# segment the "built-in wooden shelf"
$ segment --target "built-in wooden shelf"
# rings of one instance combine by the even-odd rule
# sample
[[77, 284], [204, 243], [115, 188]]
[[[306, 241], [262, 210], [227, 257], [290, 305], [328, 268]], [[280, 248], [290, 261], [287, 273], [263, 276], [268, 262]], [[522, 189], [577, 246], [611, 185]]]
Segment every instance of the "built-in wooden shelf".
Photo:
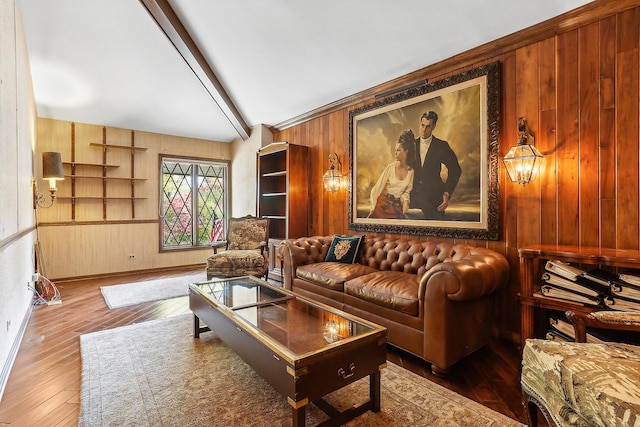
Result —
[[262, 176], [265, 177], [270, 177], [285, 176], [287, 175], [287, 171], [285, 170], [281, 171], [280, 171], [268, 173], [263, 173]]
[[100, 146], [106, 148], [122, 149], [126, 149], [136, 151], [146, 151], [149, 149], [145, 147], [128, 146], [124, 145], [112, 144], [94, 143], [90, 143], [91, 146]]
[[[132, 130], [130, 144], [107, 144], [107, 130], [104, 126], [102, 142], [90, 142], [89, 147], [102, 147], [102, 162], [98, 163], [71, 161], [62, 163], [70, 168], [65, 176], [70, 179], [70, 195], [57, 197], [62, 201], [71, 201], [71, 220], [76, 221], [76, 201], [84, 201], [89, 203], [97, 201], [102, 202], [102, 219], [107, 221], [107, 202], [114, 201], [128, 201], [131, 206], [131, 219], [135, 220], [136, 215], [135, 208], [135, 202], [139, 200], [146, 200], [148, 197], [136, 197], [136, 184], [148, 179], [135, 177], [134, 163], [134, 155], [138, 152], [146, 152], [148, 148], [135, 146], [135, 135]], [[131, 170], [130, 177], [110, 176], [112, 170], [122, 165], [116, 164], [109, 164], [107, 157], [109, 149], [129, 151]], [[95, 193], [100, 195], [90, 196], [80, 196], [76, 193], [79, 180], [89, 181], [82, 188], [82, 193]], [[106, 196], [117, 188], [121, 190], [116, 193], [129, 193], [129, 197]], [[72, 159], [75, 159], [75, 140], [72, 139]], [[101, 174], [97, 175], [91, 173], [98, 173], [98, 167]], [[86, 168], [94, 169], [89, 173]], [[103, 181], [98, 185], [97, 180]]]
[[73, 179], [79, 178], [82, 179], [92, 179], [111, 180], [118, 181], [116, 180], [124, 181], [128, 181], [132, 182], [139, 181], [145, 181], [148, 179], [144, 178], [134, 178], [118, 177], [98, 176], [76, 175], [66, 175], [64, 176]]
[[65, 196], [57, 197], [58, 200], [98, 200], [102, 201], [107, 200], [124, 200], [128, 201], [139, 200], [146, 200], [146, 197], [113, 197], [105, 196], [107, 197], [97, 196], [75, 196], [69, 197]]
[[84, 162], [63, 162], [63, 165], [80, 166], [94, 167], [109, 168], [119, 168], [120, 166], [121, 165], [105, 164], [88, 163]]

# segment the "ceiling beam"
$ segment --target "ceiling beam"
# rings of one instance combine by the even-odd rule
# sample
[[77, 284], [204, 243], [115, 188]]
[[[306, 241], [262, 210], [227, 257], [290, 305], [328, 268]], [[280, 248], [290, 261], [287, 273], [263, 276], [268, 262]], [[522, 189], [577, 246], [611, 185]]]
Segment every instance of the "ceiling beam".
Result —
[[210, 66], [167, 0], [140, 0], [148, 12], [162, 30], [213, 99], [232, 125], [240, 137], [244, 140], [249, 139], [250, 129]]

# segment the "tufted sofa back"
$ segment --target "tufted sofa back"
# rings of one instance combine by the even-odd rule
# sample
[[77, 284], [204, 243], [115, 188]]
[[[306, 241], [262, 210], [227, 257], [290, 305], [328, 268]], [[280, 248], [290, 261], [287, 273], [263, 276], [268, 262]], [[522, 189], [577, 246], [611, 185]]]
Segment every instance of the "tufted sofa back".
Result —
[[[382, 271], [399, 271], [422, 276], [435, 265], [450, 260], [456, 261], [469, 255], [475, 250], [480, 252], [483, 248], [476, 248], [462, 244], [454, 245], [450, 243], [415, 239], [407, 239], [388, 237], [371, 237], [367, 236], [361, 248], [357, 263], [372, 267]], [[315, 263], [324, 261], [332, 241], [332, 236], [315, 236], [296, 239], [291, 242], [300, 249], [305, 253], [305, 263]]]
[[366, 239], [359, 258], [359, 263], [384, 271], [398, 271], [421, 276], [435, 265], [455, 256], [453, 244], [433, 241], [417, 240], [408, 240], [395, 238], [373, 237]]

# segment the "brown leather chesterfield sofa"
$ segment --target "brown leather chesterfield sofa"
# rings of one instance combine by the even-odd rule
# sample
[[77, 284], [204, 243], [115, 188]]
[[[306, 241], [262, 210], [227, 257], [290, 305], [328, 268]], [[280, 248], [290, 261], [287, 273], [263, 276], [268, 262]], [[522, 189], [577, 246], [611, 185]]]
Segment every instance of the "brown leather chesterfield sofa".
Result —
[[455, 245], [431, 241], [376, 237], [364, 239], [353, 264], [324, 261], [334, 236], [315, 236], [283, 241], [279, 249], [284, 261], [284, 287], [297, 293], [386, 327], [388, 331], [388, 342], [429, 362], [433, 373], [442, 376], [448, 374], [452, 365], [489, 342], [494, 317], [494, 292], [506, 282], [510, 268], [504, 256], [492, 250], [460, 244]]

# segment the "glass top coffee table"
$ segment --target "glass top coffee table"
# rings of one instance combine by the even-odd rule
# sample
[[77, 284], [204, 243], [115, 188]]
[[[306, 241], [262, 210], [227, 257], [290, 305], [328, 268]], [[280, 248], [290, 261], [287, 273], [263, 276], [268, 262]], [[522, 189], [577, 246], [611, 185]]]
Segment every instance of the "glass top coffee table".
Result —
[[[305, 407], [312, 402], [331, 417], [322, 425], [339, 425], [369, 410], [376, 412], [380, 410], [380, 372], [386, 365], [386, 328], [300, 296], [256, 278], [245, 276], [191, 284], [189, 288], [190, 307], [194, 314], [194, 337], [198, 338], [201, 331], [212, 330], [275, 389], [286, 397], [293, 410], [293, 426], [303, 426], [305, 422]], [[326, 395], [366, 376], [370, 376], [369, 399], [360, 405], [339, 413], [321, 398]]]

